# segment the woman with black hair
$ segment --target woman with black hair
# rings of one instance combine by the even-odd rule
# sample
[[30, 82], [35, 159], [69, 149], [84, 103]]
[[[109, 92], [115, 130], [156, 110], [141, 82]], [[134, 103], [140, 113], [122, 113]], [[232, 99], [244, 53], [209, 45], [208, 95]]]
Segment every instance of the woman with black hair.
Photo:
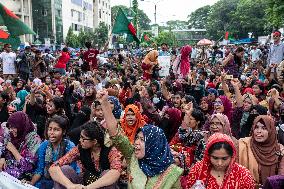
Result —
[[255, 183], [252, 176], [248, 170], [235, 162], [236, 155], [236, 149], [233, 142], [230, 137], [224, 134], [219, 133], [215, 133], [209, 138], [204, 155], [204, 158], [192, 167], [189, 174], [182, 180], [182, 184], [183, 188], [187, 189], [194, 188], [195, 183], [203, 184], [205, 188], [210, 189], [219, 188], [250, 189], [254, 189]]
[[222, 64], [223, 64], [225, 72], [227, 72], [228, 75], [233, 75], [234, 78], [238, 78], [240, 73], [240, 68], [242, 64], [242, 60], [245, 53], [245, 49], [242, 47], [238, 47], [235, 51], [234, 53], [230, 53], [225, 59]]
[[[46, 141], [42, 142], [37, 152], [38, 158], [36, 169], [30, 183], [35, 186], [39, 188], [52, 189], [54, 183], [51, 179], [48, 170], [52, 163], [56, 161], [63, 156], [68, 152], [74, 147], [75, 147], [74, 143], [67, 139], [65, 139], [66, 130], [69, 126], [69, 120], [63, 117], [55, 115], [47, 121], [45, 132]], [[76, 163], [72, 163], [72, 167], [78, 172], [80, 171]]]
[[64, 102], [63, 98], [59, 97], [55, 97], [47, 101], [46, 109], [47, 111], [48, 117], [51, 117], [56, 114], [56, 115], [60, 115], [60, 116], [64, 115], [65, 117], [64, 108]]
[[[100, 125], [97, 124], [97, 122], [88, 122], [82, 126], [80, 137], [80, 144], [74, 148], [52, 165], [49, 171], [52, 178], [55, 182], [54, 189], [63, 188], [71, 188], [76, 186], [84, 188], [84, 184], [88, 189], [105, 187], [110, 188], [115, 188], [121, 172], [122, 167], [121, 154], [116, 148], [112, 147], [106, 147], [104, 144], [104, 132]], [[77, 161], [78, 161], [82, 171], [83, 172], [79, 175], [76, 174], [74, 169], [67, 165], [71, 163]]]

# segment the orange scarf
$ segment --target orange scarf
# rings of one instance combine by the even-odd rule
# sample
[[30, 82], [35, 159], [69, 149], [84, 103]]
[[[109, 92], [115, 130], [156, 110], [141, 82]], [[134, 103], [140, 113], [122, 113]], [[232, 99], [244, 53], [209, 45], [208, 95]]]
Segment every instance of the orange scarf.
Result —
[[[136, 105], [132, 104], [130, 104], [125, 108], [125, 112], [123, 118], [121, 120], [121, 126], [126, 135], [129, 139], [132, 145], [134, 142], [136, 133], [138, 128], [144, 127], [143, 126], [147, 123], [144, 120], [143, 116], [141, 114], [139, 109]], [[126, 120], [126, 116], [128, 112], [129, 111], [130, 111], [134, 112], [136, 119], [135, 124], [133, 126], [129, 126]]]

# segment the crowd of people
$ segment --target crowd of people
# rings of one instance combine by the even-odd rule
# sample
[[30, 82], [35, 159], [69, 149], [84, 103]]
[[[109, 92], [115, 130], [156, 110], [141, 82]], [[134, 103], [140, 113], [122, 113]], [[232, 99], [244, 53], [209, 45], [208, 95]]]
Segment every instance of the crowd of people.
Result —
[[[271, 189], [284, 189], [284, 119], [284, 44], [279, 31], [274, 31], [273, 42], [264, 46], [256, 44], [250, 45], [235, 45], [204, 47], [186, 45], [182, 47], [170, 47], [164, 42], [159, 49], [111, 50], [107, 49], [108, 43], [101, 50], [92, 47], [91, 42], [86, 42], [86, 48], [73, 52], [67, 47], [55, 52], [45, 49], [43, 53], [35, 46], [26, 46], [22, 52], [14, 52], [9, 44], [5, 44], [0, 57], [3, 75], [0, 79], [0, 170], [22, 181], [41, 189], [94, 189], [98, 188], [161, 189], [222, 189], [252, 189], [256, 188]], [[160, 77], [159, 56], [170, 56], [171, 60], [168, 77]]]

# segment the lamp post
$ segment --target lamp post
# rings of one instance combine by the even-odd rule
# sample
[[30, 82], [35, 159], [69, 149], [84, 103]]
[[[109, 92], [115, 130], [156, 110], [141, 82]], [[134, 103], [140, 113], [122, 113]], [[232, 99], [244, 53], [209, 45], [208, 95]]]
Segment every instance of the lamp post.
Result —
[[154, 16], [155, 24], [157, 24], [157, 4], [161, 2], [162, 1], [164, 0], [154, 1], [156, 2], [148, 1], [140, 0], [142, 1], [152, 3], [154, 4]]

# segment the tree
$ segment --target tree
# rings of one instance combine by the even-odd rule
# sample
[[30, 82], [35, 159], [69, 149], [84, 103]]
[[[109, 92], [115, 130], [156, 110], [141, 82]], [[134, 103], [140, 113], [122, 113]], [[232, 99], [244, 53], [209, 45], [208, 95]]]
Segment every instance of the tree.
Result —
[[133, 24], [136, 29], [137, 32], [138, 24], [138, 15], [139, 17], [138, 10], [138, 1], [137, 0], [133, 0], [132, 4], [133, 6], [132, 7], [133, 13], [134, 11]]
[[65, 41], [67, 45], [68, 46], [73, 47], [77, 47], [78, 43], [78, 41], [77, 37], [73, 32], [73, 31], [72, 27], [70, 27], [67, 34]]
[[94, 43], [99, 45], [99, 47], [100, 47], [104, 46], [108, 39], [108, 33], [109, 31], [107, 26], [104, 22], [100, 22], [99, 27], [95, 29], [94, 34]]
[[267, 21], [266, 26], [269, 28], [278, 29], [284, 25], [284, 5], [283, 0], [266, 0], [267, 3], [266, 14]]
[[238, 4], [237, 5], [236, 11], [233, 12], [231, 16], [232, 17], [232, 21], [230, 24], [228, 31], [232, 33], [239, 38], [243, 38], [248, 37], [248, 32], [252, 32], [255, 37], [259, 36], [264, 35], [265, 31], [265, 10], [267, 6], [266, 0], [240, 0]]
[[217, 40], [224, 36], [225, 32], [229, 30], [232, 22], [232, 15], [237, 8], [237, 7], [239, 0], [220, 0], [213, 5], [210, 10], [206, 26], [207, 32], [209, 38]]
[[158, 37], [157, 37], [153, 40], [155, 41], [157, 45], [161, 45], [162, 43], [166, 43], [170, 46], [176, 46], [177, 44], [178, 43], [176, 38], [174, 34], [172, 33], [174, 32], [169, 32], [163, 31], [159, 33]]
[[209, 5], [202, 7], [198, 9], [191, 13], [188, 17], [188, 26], [189, 28], [193, 28], [204, 29], [206, 26], [208, 19], [209, 14], [211, 9], [211, 6]]
[[169, 26], [169, 29], [180, 30], [189, 28], [188, 27], [188, 25], [186, 21], [176, 20], [170, 20], [172, 21], [167, 21], [167, 26]]
[[[137, 9], [138, 17], [138, 25], [139, 29], [145, 30], [149, 30], [151, 28], [150, 25], [151, 20], [149, 18], [145, 13], [143, 10]], [[135, 14], [133, 10], [128, 8], [128, 7], [121, 5], [116, 5], [118, 6], [114, 6], [111, 8], [112, 26], [114, 25], [117, 13], [120, 7], [123, 10], [126, 15], [129, 15], [134, 16], [134, 14]]]

